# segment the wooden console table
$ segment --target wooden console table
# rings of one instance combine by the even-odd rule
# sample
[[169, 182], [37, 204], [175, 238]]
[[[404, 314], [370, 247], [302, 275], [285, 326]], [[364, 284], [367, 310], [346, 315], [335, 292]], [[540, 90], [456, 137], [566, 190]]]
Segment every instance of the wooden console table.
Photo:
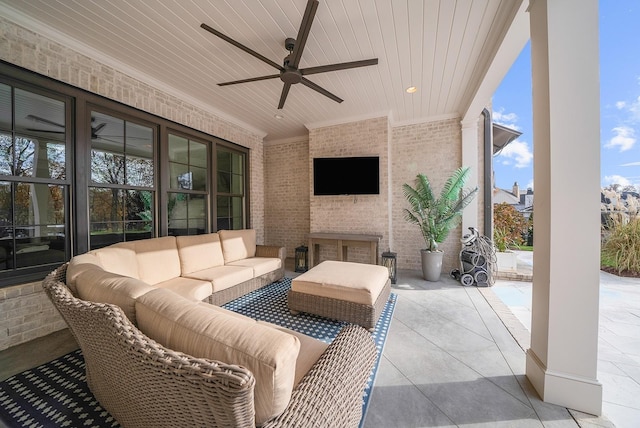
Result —
[[337, 245], [337, 257], [339, 261], [345, 261], [347, 258], [347, 247], [366, 247], [370, 248], [370, 264], [377, 264], [378, 258], [378, 245], [382, 235], [349, 234], [343, 233], [310, 233], [308, 236], [309, 242], [308, 246], [309, 270], [315, 265], [318, 257], [317, 246], [322, 244], [327, 245]]

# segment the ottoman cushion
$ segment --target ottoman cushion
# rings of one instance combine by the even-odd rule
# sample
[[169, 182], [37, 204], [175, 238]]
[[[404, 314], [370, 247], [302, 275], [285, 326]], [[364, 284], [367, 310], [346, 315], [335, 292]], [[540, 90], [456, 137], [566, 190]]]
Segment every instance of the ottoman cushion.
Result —
[[324, 261], [308, 271], [292, 280], [292, 291], [368, 305], [374, 305], [389, 278], [389, 270], [383, 266], [350, 262], [332, 261]]

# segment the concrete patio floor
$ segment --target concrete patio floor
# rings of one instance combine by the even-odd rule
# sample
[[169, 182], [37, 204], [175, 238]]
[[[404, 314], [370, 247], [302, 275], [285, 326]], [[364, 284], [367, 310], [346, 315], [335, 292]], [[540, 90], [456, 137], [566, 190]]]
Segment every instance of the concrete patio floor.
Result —
[[[426, 282], [417, 271], [401, 271], [392, 291], [398, 295], [396, 308], [377, 376], [364, 426], [368, 428], [379, 427], [575, 427], [614, 426], [607, 419], [569, 410], [563, 407], [542, 402], [525, 376], [525, 351], [514, 337], [499, 314], [505, 317], [507, 324], [518, 320], [493, 292], [492, 288], [464, 287], [444, 274], [440, 282]], [[520, 325], [521, 333], [527, 331]]]

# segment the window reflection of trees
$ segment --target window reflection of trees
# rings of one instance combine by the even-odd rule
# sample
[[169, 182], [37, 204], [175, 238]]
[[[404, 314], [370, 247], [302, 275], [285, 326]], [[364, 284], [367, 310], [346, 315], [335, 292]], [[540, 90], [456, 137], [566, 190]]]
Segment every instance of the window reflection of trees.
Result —
[[153, 139], [153, 129], [106, 115], [94, 112], [92, 123], [100, 123], [100, 133], [92, 132], [91, 169], [91, 181], [94, 186], [89, 189], [90, 205], [90, 222], [91, 248], [97, 248], [117, 242], [146, 238], [154, 235], [154, 167], [152, 143]]

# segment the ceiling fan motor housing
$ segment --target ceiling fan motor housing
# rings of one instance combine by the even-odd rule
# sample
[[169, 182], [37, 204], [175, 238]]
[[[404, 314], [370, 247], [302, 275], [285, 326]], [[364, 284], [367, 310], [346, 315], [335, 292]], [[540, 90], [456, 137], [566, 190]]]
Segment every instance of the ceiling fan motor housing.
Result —
[[285, 48], [290, 52], [292, 52], [294, 49], [296, 40], [293, 38], [286, 38], [285, 43]]

